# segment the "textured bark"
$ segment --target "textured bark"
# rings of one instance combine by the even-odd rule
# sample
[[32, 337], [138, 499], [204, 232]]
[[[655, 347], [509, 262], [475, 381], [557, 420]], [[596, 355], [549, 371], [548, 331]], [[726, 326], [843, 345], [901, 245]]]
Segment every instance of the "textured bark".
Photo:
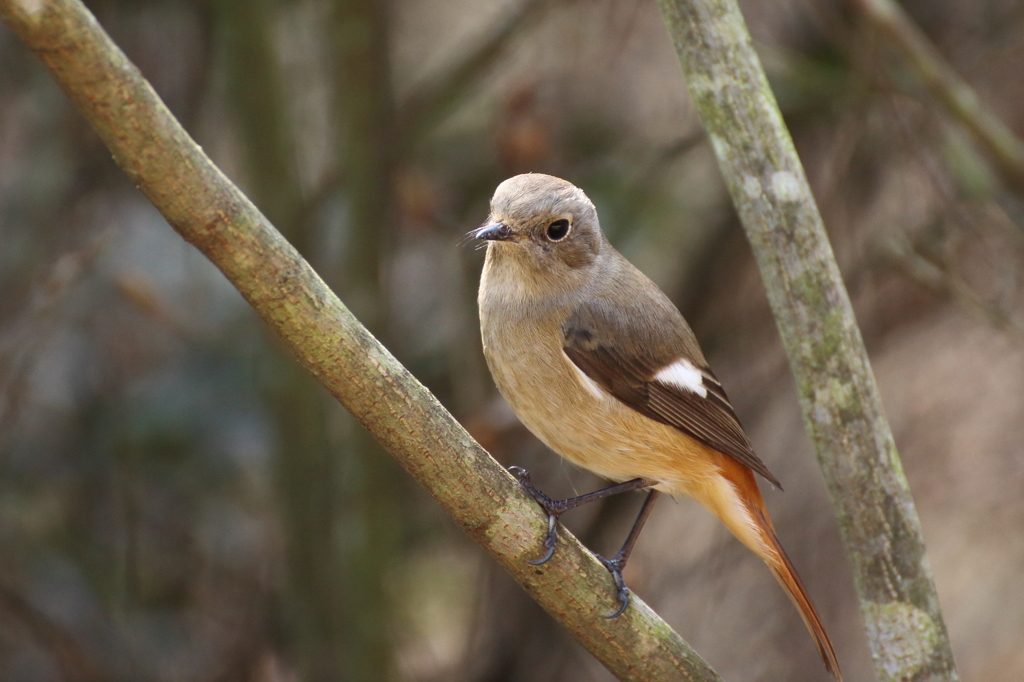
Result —
[[718, 676], [661, 619], [639, 600], [620, 619], [604, 619], [616, 602], [611, 580], [603, 566], [566, 532], [553, 560], [538, 568], [526, 562], [537, 557], [547, 520], [509, 474], [485, 452], [420, 383], [405, 370], [351, 314], [292, 247], [210, 161], [173, 118], [153, 90], [77, 0], [0, 0], [0, 18], [36, 53], [111, 150], [116, 161], [184, 239], [196, 246], [219, 268], [292, 351], [301, 364], [350, 410], [473, 539], [479, 542], [561, 624], [622, 680], [719, 680]]
[[735, 0], [659, 0], [689, 87], [755, 255], [795, 378], [808, 432], [823, 471], [853, 569], [863, 617], [879, 680], [957, 680], [958, 676], [926, 556], [920, 525], [849, 299], [805, 175]]

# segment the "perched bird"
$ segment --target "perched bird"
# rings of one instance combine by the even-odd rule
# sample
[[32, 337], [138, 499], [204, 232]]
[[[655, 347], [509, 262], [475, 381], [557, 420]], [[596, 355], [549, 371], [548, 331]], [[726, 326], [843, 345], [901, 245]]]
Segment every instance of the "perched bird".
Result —
[[822, 623], [792, 565], [780, 545], [753, 473], [782, 488], [754, 452], [719, 381], [709, 368], [696, 339], [682, 315], [659, 288], [613, 248], [601, 231], [595, 207], [582, 190], [565, 180], [542, 174], [523, 174], [500, 183], [493, 197], [488, 222], [470, 234], [488, 243], [478, 299], [485, 358], [499, 390], [528, 429], [564, 458], [618, 484], [569, 500], [553, 500], [532, 486], [527, 472], [513, 466], [513, 472], [550, 516], [545, 555], [536, 564], [549, 560], [556, 546], [558, 516], [567, 510], [596, 499], [627, 490], [647, 488], [651, 491], [622, 550], [612, 559], [601, 558], [613, 575], [621, 605], [614, 618], [627, 608], [629, 596], [621, 571], [659, 492], [688, 494], [721, 520], [740, 541], [763, 559], [796, 606], [819, 649], [827, 669], [839, 680], [841, 676], [834, 650]]

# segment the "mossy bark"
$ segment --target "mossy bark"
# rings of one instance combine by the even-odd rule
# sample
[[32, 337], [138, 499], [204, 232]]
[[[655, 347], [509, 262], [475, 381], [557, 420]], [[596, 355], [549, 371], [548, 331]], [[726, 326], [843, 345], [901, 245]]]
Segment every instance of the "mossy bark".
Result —
[[879, 680], [958, 680], [951, 649], [926, 555], [920, 525], [849, 299], [805, 175], [735, 0], [659, 0], [694, 102], [707, 131], [731, 195], [754, 252], [796, 381], [808, 432], [823, 471], [853, 569], [863, 617]]

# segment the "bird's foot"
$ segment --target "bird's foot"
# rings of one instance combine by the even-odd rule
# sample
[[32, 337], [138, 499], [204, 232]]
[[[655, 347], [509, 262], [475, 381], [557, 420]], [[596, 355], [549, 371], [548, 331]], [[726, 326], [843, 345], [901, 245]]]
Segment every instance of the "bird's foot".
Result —
[[529, 472], [521, 467], [517, 466], [511, 466], [508, 470], [518, 481], [521, 485], [549, 515], [559, 516], [572, 507], [566, 505], [567, 500], [554, 500], [538, 489], [533, 486]]
[[631, 592], [625, 583], [622, 573], [623, 568], [625, 564], [625, 559], [620, 555], [612, 559], [607, 559], [599, 555], [595, 555], [608, 570], [610, 572], [617, 590], [617, 597], [620, 603], [619, 608], [610, 615], [604, 616], [608, 619], [614, 619], [623, 614], [629, 605], [631, 598]]
[[553, 500], [533, 485], [528, 471], [519, 466], [511, 466], [509, 471], [518, 481], [524, 489], [539, 505], [548, 514], [548, 530], [543, 545], [547, 550], [544, 556], [537, 560], [527, 562], [532, 565], [540, 565], [548, 561], [554, 554], [557, 544], [557, 529], [559, 516], [567, 510], [559, 501]]
[[[553, 556], [557, 543], [558, 519], [563, 513], [580, 505], [618, 493], [652, 486], [655, 482], [639, 478], [621, 483], [587, 494], [561, 500], [554, 500], [532, 485], [529, 472], [519, 466], [511, 466], [508, 470], [548, 515], [548, 530], [543, 544], [547, 551], [543, 557], [535, 561], [527, 562], [534, 566], [545, 563]], [[595, 555], [610, 572], [614, 581], [620, 606], [615, 612], [605, 617], [612, 619], [621, 615], [628, 608], [632, 593], [625, 584], [622, 573], [637, 537], [656, 500], [659, 493], [653, 489], [644, 504], [640, 514], [624, 545], [613, 559], [607, 559], [599, 555]]]

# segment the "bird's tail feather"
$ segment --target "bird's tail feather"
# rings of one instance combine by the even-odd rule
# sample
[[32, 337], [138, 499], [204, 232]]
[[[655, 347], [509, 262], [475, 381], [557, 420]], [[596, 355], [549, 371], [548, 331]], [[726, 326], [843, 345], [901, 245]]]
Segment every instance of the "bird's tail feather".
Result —
[[836, 678], [837, 682], [843, 682], [834, 648], [819, 616], [791, 562], [776, 537], [769, 521], [763, 527], [765, 540], [773, 551], [774, 556], [762, 557], [799, 612], [819, 651], [827, 670]]
[[[840, 682], [842, 678], [834, 648], [819, 616], [791, 562], [779, 542], [753, 474], [747, 467], [723, 456], [723, 473], [735, 490], [740, 501], [745, 507], [746, 516], [756, 528], [734, 528], [732, 522], [719, 512], [719, 516], [733, 532], [764, 560], [799, 612], [819, 651], [827, 670]], [[750, 530], [755, 530], [760, 542], [752, 541]]]

